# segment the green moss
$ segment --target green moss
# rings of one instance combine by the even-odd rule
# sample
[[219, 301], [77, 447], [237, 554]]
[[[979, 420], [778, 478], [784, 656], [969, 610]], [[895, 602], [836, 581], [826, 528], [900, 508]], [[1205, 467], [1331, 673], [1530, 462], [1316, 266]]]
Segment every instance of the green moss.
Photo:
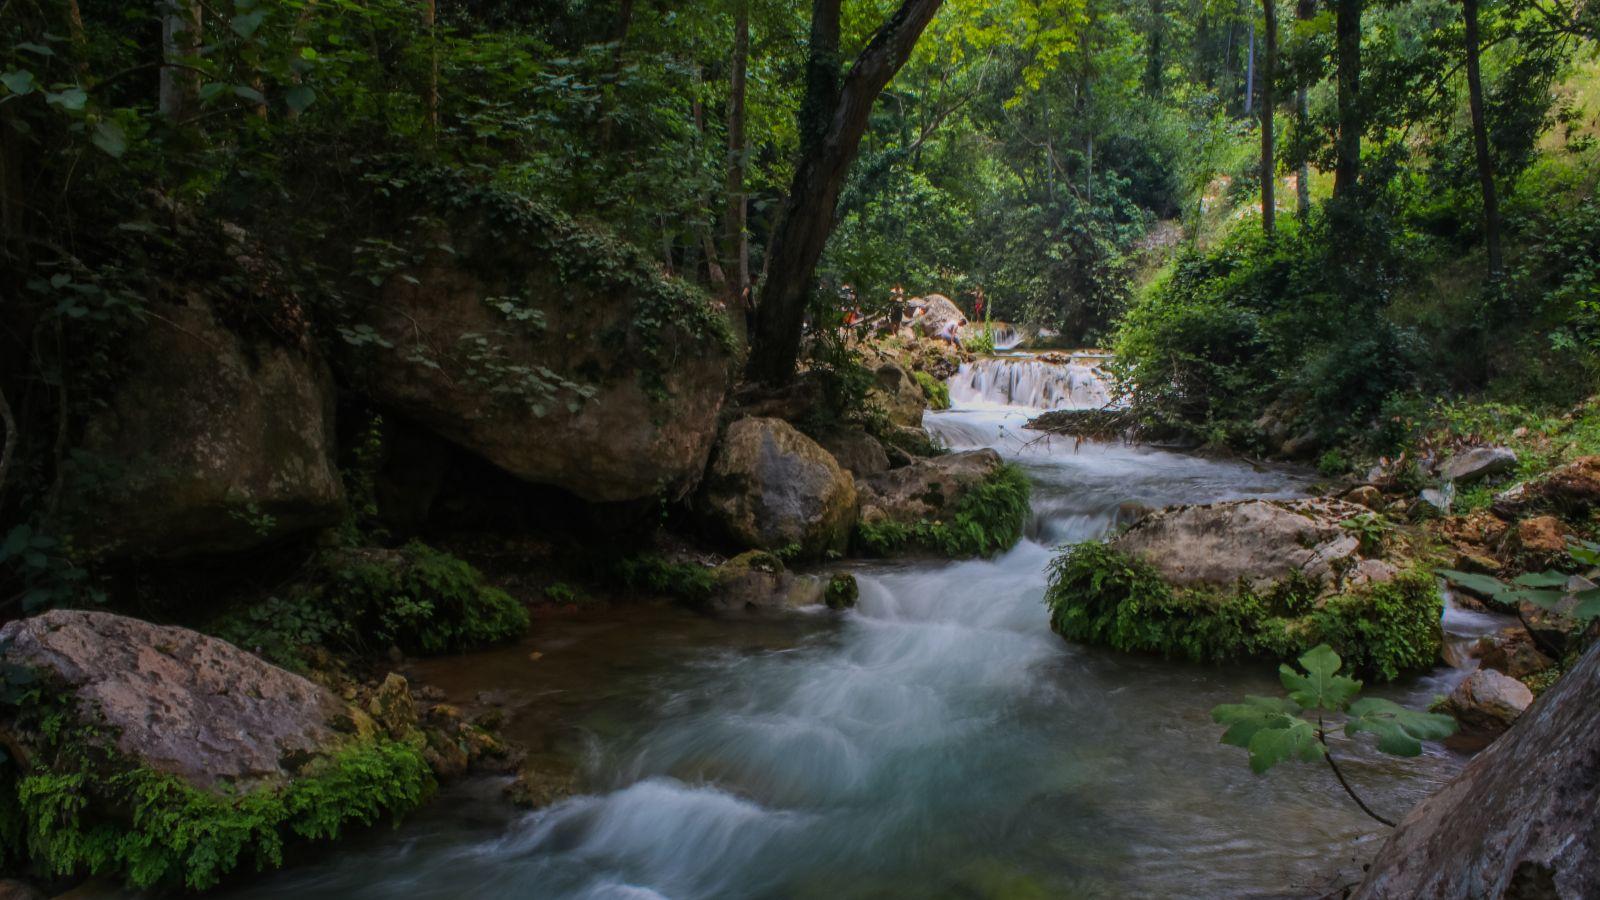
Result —
[[949, 388], [946, 383], [935, 378], [926, 371], [914, 370], [911, 374], [921, 388], [928, 402], [930, 408], [936, 410], [948, 410], [951, 404]]
[[418, 745], [378, 738], [359, 739], [309, 763], [292, 782], [231, 794], [198, 789], [179, 778], [140, 765], [114, 751], [114, 741], [99, 728], [75, 722], [64, 703], [37, 691], [17, 715], [41, 741], [31, 765], [0, 776], [7, 814], [0, 817], [0, 847], [22, 853], [48, 875], [116, 877], [132, 888], [179, 887], [203, 891], [244, 866], [259, 871], [280, 866], [288, 842], [334, 840], [349, 826], [365, 826], [415, 810], [430, 794], [435, 782]]
[[859, 598], [859, 586], [854, 576], [848, 573], [837, 573], [831, 577], [825, 591], [825, 601], [827, 606], [832, 609], [843, 609], [855, 606]]
[[907, 523], [890, 521], [858, 524], [855, 541], [866, 552], [880, 557], [909, 553], [934, 553], [951, 558], [986, 557], [1010, 548], [1020, 539], [1029, 513], [1030, 482], [1018, 467], [1007, 463], [963, 494], [945, 518]]
[[1442, 603], [1431, 575], [1418, 571], [1403, 573], [1390, 582], [1334, 596], [1319, 604], [1312, 602], [1316, 587], [1303, 582], [1287, 583], [1264, 595], [1240, 587], [1232, 591], [1176, 590], [1166, 583], [1151, 564], [1096, 541], [1069, 547], [1053, 561], [1046, 597], [1053, 629], [1067, 639], [1105, 646], [1127, 652], [1145, 652], [1209, 662], [1251, 659], [1285, 660], [1321, 643], [1328, 643], [1356, 670], [1393, 680], [1405, 672], [1429, 667], [1437, 657]]

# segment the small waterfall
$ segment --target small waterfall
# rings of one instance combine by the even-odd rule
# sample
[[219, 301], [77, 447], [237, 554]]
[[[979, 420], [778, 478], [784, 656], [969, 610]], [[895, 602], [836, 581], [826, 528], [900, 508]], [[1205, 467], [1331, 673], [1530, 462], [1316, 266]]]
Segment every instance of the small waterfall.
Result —
[[1010, 350], [1019, 346], [1024, 341], [1024, 336], [1018, 328], [1009, 323], [1001, 322], [994, 322], [989, 325], [993, 333], [995, 350]]
[[950, 381], [952, 404], [962, 408], [1009, 406], [1045, 410], [1068, 409], [1096, 409], [1113, 405], [1108, 378], [1099, 366], [1104, 357], [1075, 356], [1066, 362], [1054, 362], [1032, 357], [986, 358], [962, 365]]

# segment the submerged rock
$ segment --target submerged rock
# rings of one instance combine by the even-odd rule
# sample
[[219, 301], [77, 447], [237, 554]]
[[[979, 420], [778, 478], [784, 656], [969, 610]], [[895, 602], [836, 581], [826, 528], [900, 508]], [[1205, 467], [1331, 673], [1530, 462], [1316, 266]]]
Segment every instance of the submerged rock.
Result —
[[1439, 473], [1444, 480], [1466, 483], [1512, 471], [1516, 467], [1518, 460], [1516, 453], [1508, 448], [1497, 447], [1475, 447], [1458, 452], [1440, 466]]
[[1398, 900], [1425, 897], [1586, 898], [1600, 896], [1600, 756], [1600, 643], [1590, 648], [1578, 665], [1533, 704], [1510, 730], [1470, 761], [1451, 782], [1408, 814], [1380, 849], [1355, 895], [1356, 900]]
[[106, 405], [90, 415], [81, 442], [68, 465], [65, 500], [80, 547], [98, 555], [176, 557], [241, 551], [338, 520], [343, 510], [343, 489], [334, 460], [333, 385], [326, 365], [306, 346], [246, 336], [225, 325], [209, 304], [196, 298], [187, 304], [161, 307], [159, 318], [128, 338], [131, 367], [115, 382]]
[[714, 584], [710, 600], [712, 607], [725, 610], [768, 609], [796, 608], [816, 605], [825, 602], [828, 583], [819, 576], [791, 573], [778, 558], [764, 551], [748, 551], [724, 563], [713, 571]]
[[1509, 727], [1534, 700], [1530, 690], [1518, 680], [1493, 669], [1484, 668], [1470, 673], [1455, 689], [1444, 703], [1443, 710], [1458, 718], [1464, 734], [1488, 736], [1497, 735]]
[[744, 547], [793, 554], [798, 558], [813, 558], [844, 549], [857, 515], [857, 494], [853, 478], [826, 450], [782, 420], [769, 418], [745, 418], [731, 424], [717, 446], [696, 503], [707, 519], [729, 539]]

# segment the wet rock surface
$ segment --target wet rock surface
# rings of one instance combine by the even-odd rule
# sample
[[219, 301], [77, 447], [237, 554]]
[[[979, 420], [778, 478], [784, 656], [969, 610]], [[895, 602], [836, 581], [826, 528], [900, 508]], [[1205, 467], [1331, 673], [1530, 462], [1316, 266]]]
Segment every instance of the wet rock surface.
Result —
[[894, 522], [904, 524], [937, 519], [956, 504], [969, 490], [993, 476], [1003, 463], [998, 453], [989, 448], [914, 460], [908, 465], [867, 478], [861, 485], [861, 521], [867, 523]]
[[826, 450], [782, 420], [770, 418], [745, 418], [730, 424], [718, 445], [696, 503], [713, 526], [741, 547], [773, 551], [791, 551], [804, 558], [820, 557], [830, 550], [843, 550], [856, 519], [857, 492], [853, 479]]

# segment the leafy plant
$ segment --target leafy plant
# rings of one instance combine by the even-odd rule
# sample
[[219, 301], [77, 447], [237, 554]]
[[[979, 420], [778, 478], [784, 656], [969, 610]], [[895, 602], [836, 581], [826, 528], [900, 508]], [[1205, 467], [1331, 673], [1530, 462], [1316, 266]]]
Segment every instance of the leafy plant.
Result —
[[948, 384], [935, 378], [928, 372], [921, 370], [913, 370], [912, 375], [924, 394], [931, 409], [936, 410], [945, 410], [950, 408], [951, 401]]
[[858, 523], [855, 535], [858, 544], [872, 555], [887, 556], [916, 551], [933, 552], [951, 558], [986, 557], [1011, 548], [1020, 539], [1030, 511], [1031, 484], [1019, 468], [1008, 463], [962, 494], [944, 517], [910, 523], [891, 521]]
[[1350, 531], [1357, 537], [1360, 551], [1367, 556], [1372, 556], [1381, 552], [1387, 535], [1392, 527], [1383, 516], [1375, 513], [1362, 513], [1340, 521], [1340, 526]]
[[[1218, 705], [1211, 712], [1214, 721], [1227, 727], [1221, 742], [1248, 750], [1251, 770], [1260, 775], [1283, 761], [1297, 760], [1310, 763], [1325, 759], [1343, 789], [1367, 815], [1392, 828], [1395, 823], [1373, 811], [1351, 787], [1330, 750], [1328, 716], [1343, 716], [1346, 738], [1368, 733], [1376, 735], [1379, 751], [1403, 757], [1420, 756], [1423, 740], [1440, 740], [1456, 732], [1456, 722], [1449, 716], [1411, 710], [1381, 698], [1357, 698], [1363, 684], [1358, 680], [1337, 674], [1342, 665], [1339, 655], [1324, 643], [1298, 657], [1301, 672], [1284, 663], [1278, 671], [1288, 698], [1250, 696], [1243, 703]], [[1315, 722], [1303, 716], [1315, 712]]]
[[[1545, 610], [1555, 610], [1570, 600], [1570, 606], [1559, 610], [1583, 626], [1600, 618], [1600, 587], [1570, 589], [1571, 576], [1556, 569], [1523, 574], [1509, 581], [1484, 574], [1439, 568], [1436, 573], [1451, 583], [1515, 612], [1530, 636], [1555, 658], [1559, 659], [1565, 655], [1557, 648], [1548, 646], [1538, 632], [1531, 628], [1522, 611], [1522, 604], [1527, 603]], [[1592, 568], [1600, 566], [1600, 543], [1569, 538], [1567, 555], [1571, 565]]]

